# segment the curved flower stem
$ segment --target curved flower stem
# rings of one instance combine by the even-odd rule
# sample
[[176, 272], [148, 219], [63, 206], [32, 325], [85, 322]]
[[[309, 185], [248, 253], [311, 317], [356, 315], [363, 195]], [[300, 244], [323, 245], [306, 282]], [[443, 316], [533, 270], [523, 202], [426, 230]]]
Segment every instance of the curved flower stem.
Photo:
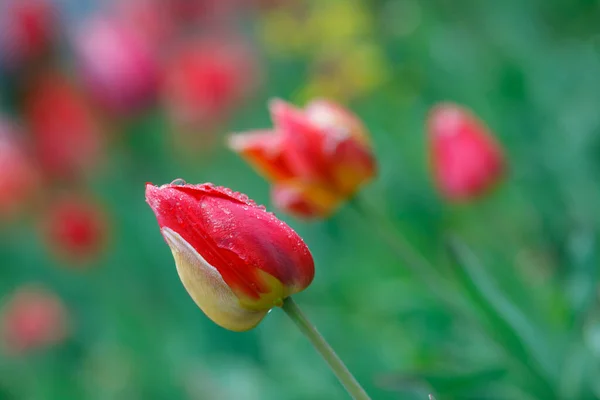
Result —
[[370, 400], [370, 398], [342, 361], [337, 355], [331, 347], [302, 312], [298, 306], [290, 296], [284, 300], [282, 308], [287, 315], [289, 316], [299, 329], [310, 341], [314, 347], [328, 364], [334, 373], [350, 395], [356, 400]]

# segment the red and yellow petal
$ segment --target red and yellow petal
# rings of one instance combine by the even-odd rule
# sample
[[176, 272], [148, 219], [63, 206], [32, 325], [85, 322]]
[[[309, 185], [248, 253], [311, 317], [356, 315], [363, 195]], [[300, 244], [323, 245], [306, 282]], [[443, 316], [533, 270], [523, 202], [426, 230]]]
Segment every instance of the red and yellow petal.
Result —
[[344, 199], [336, 193], [331, 191], [326, 187], [314, 184], [311, 185], [295, 181], [273, 186], [271, 195], [274, 205], [285, 212], [303, 219], [324, 218], [328, 217], [334, 213]]
[[327, 183], [330, 179], [330, 172], [327, 155], [330, 150], [325, 133], [317, 126], [307, 119], [302, 110], [298, 109], [279, 99], [270, 101], [269, 107], [277, 132], [282, 136], [284, 149], [290, 168], [294, 173], [295, 178], [307, 181], [313, 181]]
[[228, 144], [231, 149], [242, 156], [245, 160], [270, 182], [277, 182], [292, 178], [293, 174], [289, 166], [284, 153], [284, 144], [283, 137], [273, 131], [258, 131], [252, 132], [236, 134], [229, 137]]
[[163, 228], [161, 231], [173, 254], [178, 274], [184, 286], [194, 301], [210, 319], [220, 326], [233, 331], [244, 331], [255, 327], [267, 313], [269, 309], [254, 310], [241, 304], [239, 297], [223, 279], [218, 270], [207, 262], [195, 249], [176, 232], [169, 228]]
[[347, 198], [353, 195], [360, 187], [374, 178], [377, 172], [377, 166], [375, 158], [370, 148], [366, 146], [352, 137], [344, 141], [339, 143], [336, 150], [332, 156], [332, 173], [336, 189], [340, 196]]

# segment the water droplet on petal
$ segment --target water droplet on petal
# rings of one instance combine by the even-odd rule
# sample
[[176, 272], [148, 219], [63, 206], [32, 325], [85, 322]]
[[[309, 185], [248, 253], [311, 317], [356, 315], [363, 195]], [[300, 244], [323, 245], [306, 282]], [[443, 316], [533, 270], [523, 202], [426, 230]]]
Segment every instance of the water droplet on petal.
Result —
[[171, 185], [175, 185], [180, 186], [186, 185], [188, 183], [183, 179], [179, 178], [174, 180], [171, 182]]

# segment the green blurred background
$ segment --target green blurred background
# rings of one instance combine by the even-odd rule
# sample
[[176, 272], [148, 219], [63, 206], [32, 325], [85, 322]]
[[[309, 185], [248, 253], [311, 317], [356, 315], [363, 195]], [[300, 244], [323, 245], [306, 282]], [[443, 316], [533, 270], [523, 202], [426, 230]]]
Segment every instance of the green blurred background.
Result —
[[[378, 178], [359, 195], [393, 222], [416, 248], [449, 278], [445, 289], [466, 300], [459, 314], [414, 277], [376, 233], [376, 227], [346, 206], [328, 221], [303, 222], [278, 214], [306, 240], [318, 266], [314, 283], [295, 298], [375, 399], [426, 399], [431, 392], [439, 399], [600, 399], [600, 309], [598, 305], [600, 170], [600, 2], [593, 0], [484, 0], [480, 1], [416, 0], [316, 0], [246, 4], [227, 25], [250, 42], [260, 70], [256, 90], [208, 133], [201, 126], [192, 134], [210, 138], [204, 146], [185, 151], [172, 140], [176, 134], [160, 101], [133, 115], [103, 116], [108, 141], [101, 165], [76, 183], [47, 183], [36, 204], [0, 227], [0, 295], [6, 299], [23, 284], [39, 281], [62, 297], [71, 318], [70, 336], [59, 344], [18, 355], [0, 353], [0, 399], [224, 399], [257, 400], [344, 399], [348, 397], [322, 360], [280, 310], [274, 309], [256, 329], [243, 333], [228, 332], [212, 323], [193, 303], [179, 281], [169, 248], [162, 239], [154, 215], [144, 201], [144, 183], [163, 184], [180, 177], [189, 182], [212, 182], [245, 193], [269, 208], [268, 184], [223, 145], [227, 133], [272, 126], [265, 103], [275, 96], [300, 104], [315, 96], [332, 98], [348, 106], [362, 118], [372, 134], [380, 169]], [[488, 124], [505, 148], [510, 169], [507, 181], [489, 197], [465, 206], [446, 205], [433, 190], [428, 170], [424, 122], [429, 108], [439, 101], [453, 101], [471, 108]], [[105, 209], [109, 234], [101, 253], [84, 267], [68, 265], [50, 251], [38, 226], [50, 193], [66, 190], [91, 194]], [[27, 71], [4, 71], [1, 83], [3, 115], [21, 123], [19, 85], [48, 64], [68, 70], [69, 46], [59, 45], [57, 59], [38, 61]], [[449, 232], [461, 238], [477, 257], [473, 265], [460, 265], [449, 258], [443, 243]], [[98, 3], [60, 1], [62, 25], [69, 28], [98, 8]], [[543, 389], [528, 373], [531, 365], [549, 386]], [[518, 343], [505, 335], [503, 321], [518, 334]], [[476, 292], [483, 292], [494, 307], [487, 311]], [[531, 358], [523, 360], [522, 342]], [[481, 290], [464, 286], [466, 280]]]

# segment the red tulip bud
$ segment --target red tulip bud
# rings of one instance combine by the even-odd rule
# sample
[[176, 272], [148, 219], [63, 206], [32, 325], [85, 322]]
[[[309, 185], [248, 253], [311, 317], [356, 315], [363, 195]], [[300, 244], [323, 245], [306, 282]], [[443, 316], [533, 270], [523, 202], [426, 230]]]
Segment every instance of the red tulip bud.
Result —
[[60, 259], [77, 264], [82, 264], [95, 260], [106, 245], [108, 233], [108, 227], [103, 209], [96, 203], [82, 197], [73, 196], [60, 198], [49, 206], [44, 222], [43, 231], [47, 243], [51, 249]]
[[220, 123], [227, 119], [233, 110], [240, 102], [255, 87], [257, 79], [257, 72], [256, 61], [252, 56], [252, 52], [240, 42], [220, 38], [198, 42], [188, 43], [172, 56], [165, 73], [164, 100], [173, 119], [180, 126], [193, 128], [210, 126]]
[[44, 172], [53, 177], [68, 178], [79, 177], [92, 168], [99, 160], [102, 147], [100, 132], [98, 125], [91, 112], [86, 106], [84, 99], [70, 83], [62, 76], [55, 74], [50, 74], [38, 80], [28, 95], [25, 108], [25, 115], [34, 139], [34, 145], [39, 161], [43, 168]]
[[306, 288], [312, 281], [314, 274], [313, 259], [307, 247], [300, 237], [287, 225], [243, 195], [221, 187], [216, 187], [210, 184], [188, 185], [167, 184], [159, 187], [148, 184], [146, 188], [146, 200], [156, 215], [162, 234], [172, 251], [180, 278], [191, 297], [210, 319], [224, 328], [236, 331], [248, 330], [257, 325], [272, 307], [282, 305], [285, 298]]
[[61, 342], [66, 338], [68, 331], [68, 318], [66, 309], [60, 299], [53, 293], [38, 285], [28, 285], [18, 289], [7, 299], [2, 311], [1, 320], [1, 333], [4, 344], [8, 352], [19, 353], [45, 347]]
[[229, 142], [231, 148], [242, 155], [254, 168], [274, 184], [273, 201], [280, 208], [295, 215], [303, 217], [327, 217], [337, 209], [341, 203], [353, 196], [362, 185], [372, 179], [376, 172], [376, 166], [366, 129], [358, 118], [340, 106], [327, 101], [319, 100], [309, 103], [304, 110], [297, 109], [281, 100], [275, 100], [271, 104], [270, 108], [275, 127], [272, 131], [249, 132], [233, 136]]
[[435, 107], [429, 115], [428, 126], [430, 146], [430, 159], [435, 182], [441, 194], [450, 201], [466, 201], [481, 196], [497, 184], [504, 174], [505, 164], [501, 147], [490, 133], [484, 123], [474, 116], [469, 110], [454, 104], [442, 104]]

